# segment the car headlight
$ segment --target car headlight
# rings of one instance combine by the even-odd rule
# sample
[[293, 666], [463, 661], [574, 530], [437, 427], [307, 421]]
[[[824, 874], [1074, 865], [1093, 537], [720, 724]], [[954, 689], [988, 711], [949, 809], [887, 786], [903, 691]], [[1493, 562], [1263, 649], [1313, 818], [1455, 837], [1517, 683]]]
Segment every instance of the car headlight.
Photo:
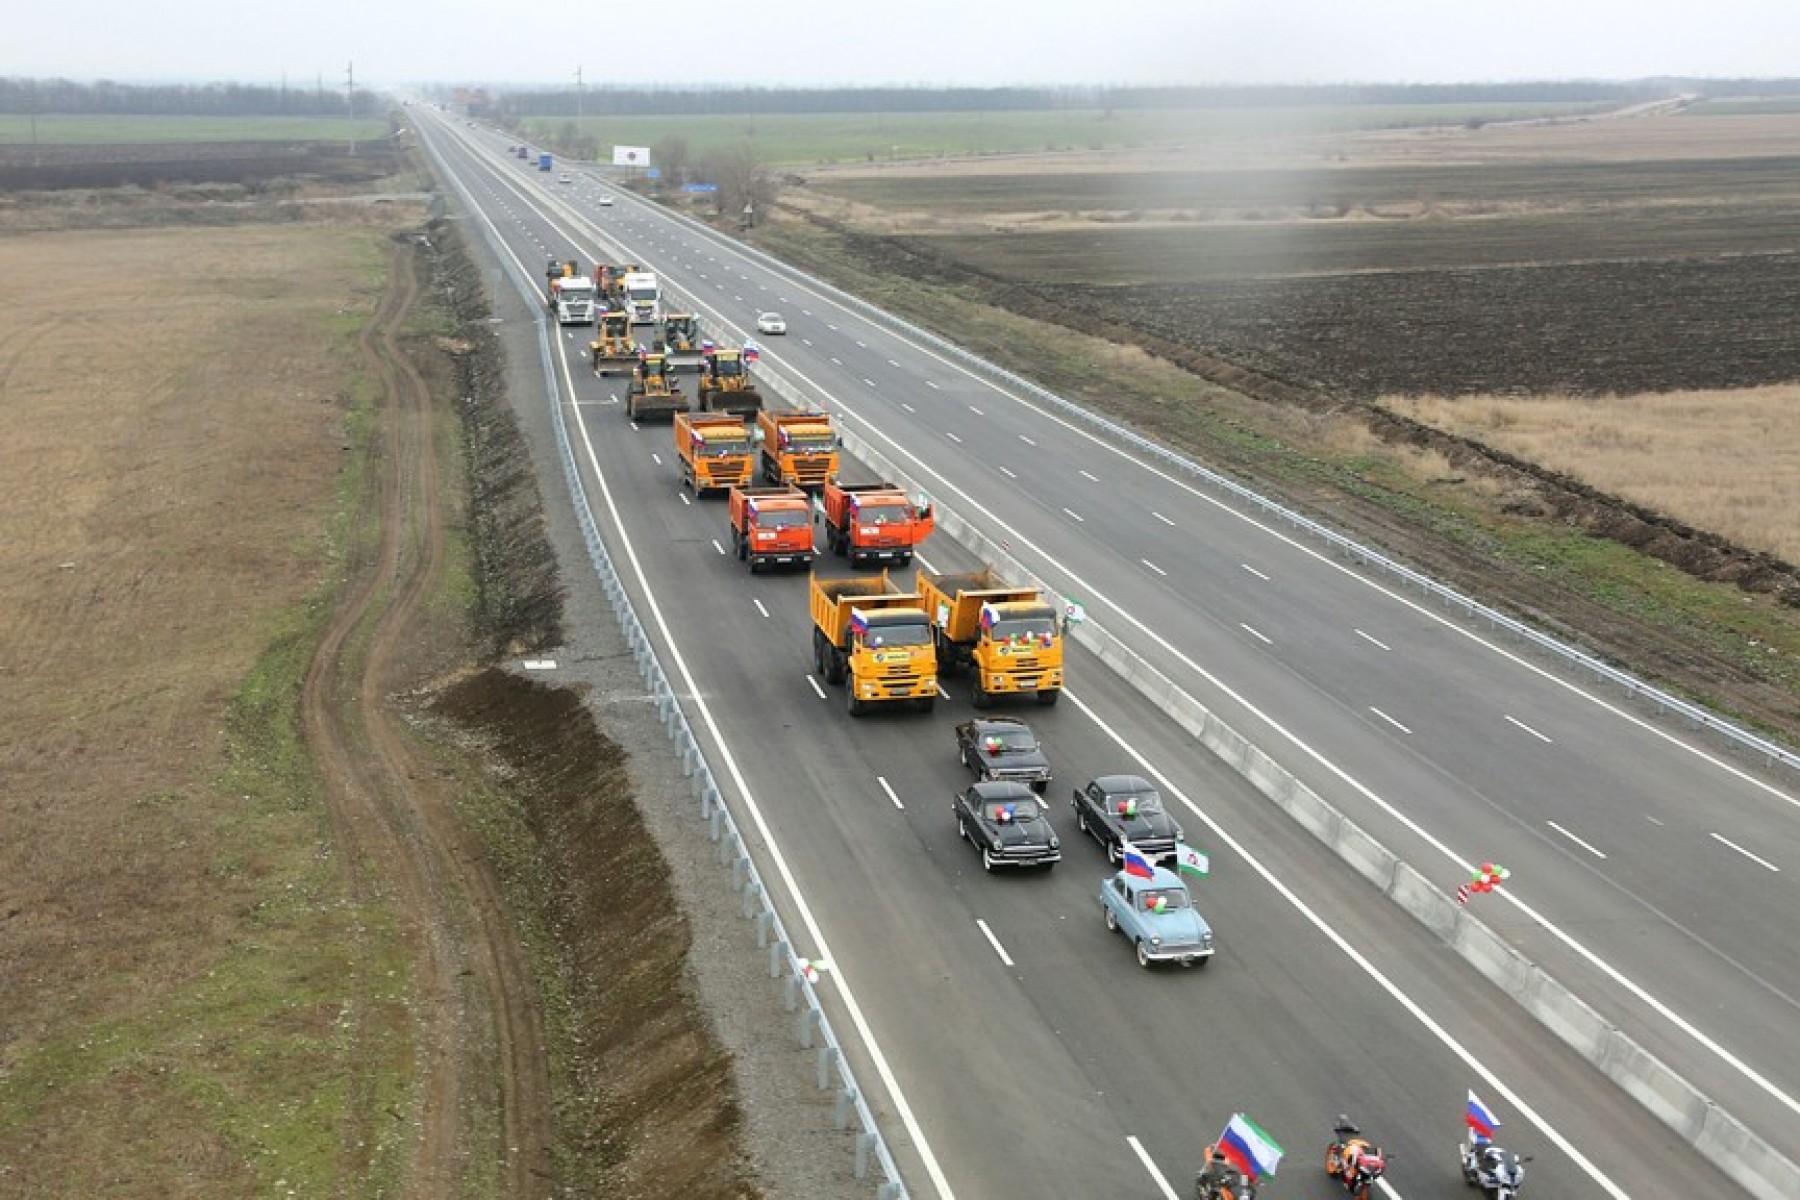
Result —
[[1049, 840], [1049, 847], [1054, 850], [1060, 848], [1060, 841], [1058, 837], [1052, 836]]
[[1158, 936], [1153, 936], [1150, 940], [1152, 947], [1160, 947], [1162, 943], [1162, 939]]

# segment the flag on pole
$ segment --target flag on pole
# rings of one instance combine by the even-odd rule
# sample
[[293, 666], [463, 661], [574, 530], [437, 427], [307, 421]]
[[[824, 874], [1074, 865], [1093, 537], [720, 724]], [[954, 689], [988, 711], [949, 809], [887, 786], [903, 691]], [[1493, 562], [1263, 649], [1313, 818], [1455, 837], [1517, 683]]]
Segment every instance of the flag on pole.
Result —
[[1178, 841], [1175, 846], [1175, 862], [1178, 872], [1200, 878], [1206, 878], [1210, 870], [1209, 856], [1203, 851]]
[[1133, 877], [1144, 879], [1154, 879], [1154, 868], [1150, 860], [1133, 844], [1126, 839], [1120, 843], [1123, 868], [1126, 874]]
[[1217, 1143], [1217, 1148], [1236, 1169], [1252, 1180], [1262, 1175], [1274, 1175], [1284, 1152], [1278, 1144], [1240, 1112], [1233, 1115]]
[[1468, 1094], [1465, 1120], [1474, 1142], [1486, 1142], [1492, 1139], [1495, 1130], [1501, 1123], [1479, 1099], [1471, 1089]]

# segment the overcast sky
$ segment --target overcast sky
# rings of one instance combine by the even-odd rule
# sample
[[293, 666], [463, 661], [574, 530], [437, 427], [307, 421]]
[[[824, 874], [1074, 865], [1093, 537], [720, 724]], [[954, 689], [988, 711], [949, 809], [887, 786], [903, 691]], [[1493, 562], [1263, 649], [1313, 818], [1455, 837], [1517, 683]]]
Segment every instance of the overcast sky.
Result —
[[1431, 82], [1636, 78], [1653, 75], [1791, 77], [1800, 73], [1800, 0], [1044, 0], [557, 0], [503, 5], [491, 0], [303, 0], [276, 4], [229, 0], [19, 0], [5, 17], [0, 76], [144, 81], [341, 82], [350, 63], [360, 84], [540, 82], [573, 86], [578, 67], [586, 84], [869, 84]]

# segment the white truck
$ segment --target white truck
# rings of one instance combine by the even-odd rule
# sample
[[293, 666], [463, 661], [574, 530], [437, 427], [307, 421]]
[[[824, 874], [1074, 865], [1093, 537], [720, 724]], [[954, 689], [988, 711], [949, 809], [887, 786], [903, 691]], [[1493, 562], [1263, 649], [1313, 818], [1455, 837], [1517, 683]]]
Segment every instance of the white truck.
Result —
[[598, 318], [597, 289], [593, 279], [579, 273], [579, 264], [573, 261], [559, 263], [553, 259], [547, 264], [546, 304], [555, 314], [559, 324], [595, 325]]
[[660, 286], [657, 276], [651, 272], [627, 272], [623, 278], [622, 287], [633, 325], [652, 324], [660, 323], [663, 315]]

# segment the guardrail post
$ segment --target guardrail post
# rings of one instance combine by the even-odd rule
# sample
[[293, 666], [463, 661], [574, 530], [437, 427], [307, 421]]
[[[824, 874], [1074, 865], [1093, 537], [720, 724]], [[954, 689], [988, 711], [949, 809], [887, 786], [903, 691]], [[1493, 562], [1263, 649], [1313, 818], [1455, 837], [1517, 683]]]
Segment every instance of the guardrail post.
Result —
[[890, 1179], [884, 1181], [877, 1194], [879, 1200], [899, 1200], [902, 1194], [899, 1183], [894, 1180]]
[[794, 974], [788, 974], [783, 981], [783, 1006], [788, 1011], [794, 1011], [798, 1006], [798, 976]]
[[780, 978], [780, 967], [789, 950], [788, 943], [784, 940], [775, 940], [772, 945], [769, 940], [770, 927], [772, 923], [772, 910], [764, 909], [758, 916], [758, 945], [769, 947], [769, 970], [770, 978]]
[[747, 919], [752, 918], [754, 910], [753, 906], [760, 890], [760, 885], [754, 880], [747, 880], [743, 888], [741, 909], [743, 917]]
[[857, 1089], [847, 1087], [839, 1090], [837, 1094], [834, 1109], [834, 1120], [837, 1129], [844, 1130], [849, 1127], [850, 1121], [858, 1095]]
[[801, 1014], [799, 1025], [799, 1038], [802, 1048], [813, 1048], [815, 1030], [819, 1029], [823, 1016], [821, 1011], [815, 1007], [808, 1006]]
[[820, 1048], [817, 1058], [817, 1077], [819, 1090], [826, 1090], [830, 1085], [830, 1070], [835, 1064], [839, 1055], [839, 1049], [834, 1045], [827, 1045]]
[[733, 864], [732, 879], [733, 890], [738, 890], [744, 887], [750, 865], [750, 861], [747, 855], [741, 854]]
[[721, 837], [723, 825], [723, 815], [724, 811], [722, 801], [715, 796], [715, 805], [710, 814], [709, 837], [717, 843]]
[[857, 1179], [867, 1179], [869, 1172], [869, 1159], [876, 1140], [876, 1135], [865, 1131], [858, 1134], [856, 1140], [855, 1163], [854, 1173]]

